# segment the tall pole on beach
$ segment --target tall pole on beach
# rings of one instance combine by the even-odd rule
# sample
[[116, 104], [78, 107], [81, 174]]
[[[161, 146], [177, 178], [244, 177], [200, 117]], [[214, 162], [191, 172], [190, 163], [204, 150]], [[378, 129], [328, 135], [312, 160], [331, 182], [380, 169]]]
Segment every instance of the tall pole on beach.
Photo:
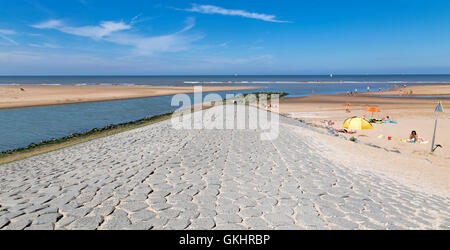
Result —
[[436, 113], [436, 115], [434, 129], [432, 141], [431, 148], [430, 152], [433, 152], [434, 151], [435, 137], [437, 125], [438, 117], [438, 113]]
[[436, 113], [435, 123], [433, 135], [432, 141], [431, 148], [430, 152], [434, 152], [435, 137], [436, 133], [437, 124], [438, 118], [438, 114], [441, 112], [443, 112], [443, 107], [441, 101], [438, 101], [438, 103], [436, 107], [434, 112]]

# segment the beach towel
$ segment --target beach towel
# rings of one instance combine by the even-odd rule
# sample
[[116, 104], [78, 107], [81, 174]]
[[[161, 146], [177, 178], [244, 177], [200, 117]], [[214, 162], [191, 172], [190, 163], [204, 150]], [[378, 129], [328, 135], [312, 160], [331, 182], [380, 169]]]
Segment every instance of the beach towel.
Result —
[[418, 140], [413, 142], [411, 139], [405, 139], [405, 142], [410, 143], [412, 143], [416, 144], [414, 143], [421, 144], [427, 144], [428, 142], [429, 141], [425, 141], [422, 137], [419, 137]]
[[382, 123], [387, 123], [398, 124], [398, 123], [391, 120], [385, 120], [387, 121], [382, 121]]

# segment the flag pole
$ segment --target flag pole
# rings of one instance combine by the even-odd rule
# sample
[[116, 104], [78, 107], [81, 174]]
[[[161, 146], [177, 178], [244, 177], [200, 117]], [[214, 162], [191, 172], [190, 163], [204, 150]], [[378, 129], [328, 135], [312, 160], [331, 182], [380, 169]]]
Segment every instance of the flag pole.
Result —
[[429, 152], [433, 152], [434, 151], [435, 137], [437, 124], [438, 118], [438, 113], [436, 112], [435, 124], [434, 129], [432, 141], [431, 147], [431, 151]]

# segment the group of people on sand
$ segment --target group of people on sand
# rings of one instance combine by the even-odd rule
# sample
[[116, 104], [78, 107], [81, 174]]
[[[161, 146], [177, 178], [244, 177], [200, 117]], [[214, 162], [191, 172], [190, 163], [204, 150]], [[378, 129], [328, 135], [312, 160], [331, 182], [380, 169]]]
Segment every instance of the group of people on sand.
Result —
[[411, 90], [407, 91], [407, 90], [403, 91], [402, 91], [401, 95], [404, 96], [412, 96], [413, 95], [413, 91]]
[[353, 90], [355, 91], [349, 91], [347, 92], [347, 96], [356, 96], [358, 93], [358, 89]]

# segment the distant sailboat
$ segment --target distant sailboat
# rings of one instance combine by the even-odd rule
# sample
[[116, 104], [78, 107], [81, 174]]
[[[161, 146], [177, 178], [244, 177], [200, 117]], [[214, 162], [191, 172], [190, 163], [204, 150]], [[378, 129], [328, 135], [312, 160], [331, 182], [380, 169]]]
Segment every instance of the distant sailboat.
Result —
[[333, 78], [333, 74], [330, 74], [330, 78]]

